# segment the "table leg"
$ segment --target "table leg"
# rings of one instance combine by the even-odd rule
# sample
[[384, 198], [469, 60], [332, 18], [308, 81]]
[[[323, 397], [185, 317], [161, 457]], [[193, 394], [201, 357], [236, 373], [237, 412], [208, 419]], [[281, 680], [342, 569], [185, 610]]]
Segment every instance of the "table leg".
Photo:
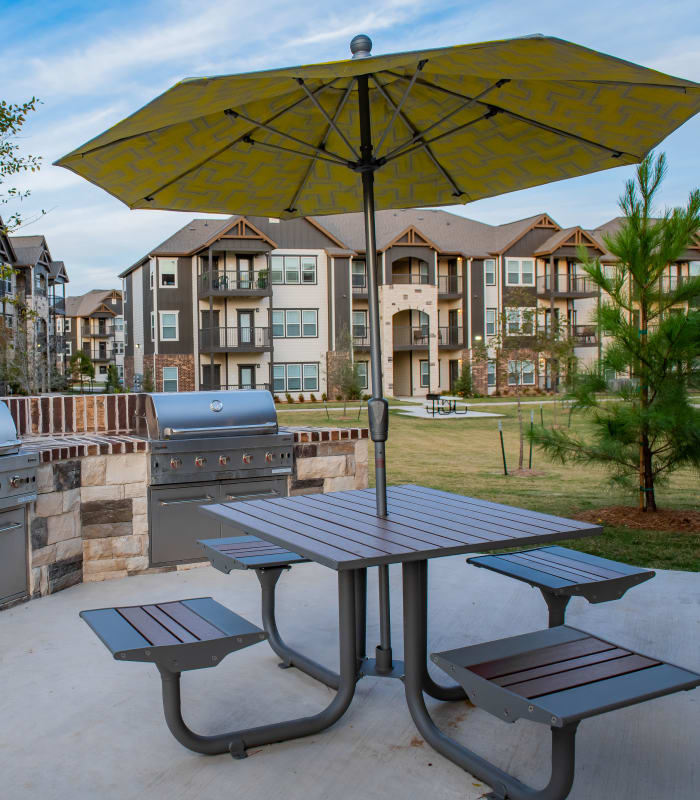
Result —
[[275, 614], [275, 591], [277, 582], [287, 566], [255, 570], [256, 574], [261, 585], [262, 600], [261, 609], [263, 628], [268, 635], [268, 641], [273, 651], [282, 659], [281, 668], [295, 667], [331, 688], [338, 689], [340, 681], [339, 675], [288, 646], [280, 636], [277, 626]]
[[319, 732], [335, 723], [347, 710], [354, 696], [357, 674], [355, 601], [355, 577], [352, 570], [338, 571], [340, 676], [338, 692], [328, 706], [316, 715], [210, 736], [194, 733], [182, 719], [180, 685], [180, 672], [170, 672], [161, 668], [163, 703], [166, 722], [171, 732], [179, 742], [193, 751], [209, 755], [219, 754], [228, 751], [236, 758], [244, 758], [249, 748], [311, 735]]
[[367, 609], [367, 568], [354, 570], [355, 580], [356, 631], [356, 646], [358, 662], [358, 668], [366, 656], [366, 631]]
[[438, 752], [494, 789], [488, 798], [515, 800], [563, 800], [570, 790], [574, 775], [574, 746], [576, 725], [552, 729], [552, 770], [549, 784], [542, 790], [533, 789], [458, 743], [439, 730], [428, 713], [423, 696], [423, 689], [427, 656], [427, 582], [423, 576], [427, 571], [427, 561], [416, 561], [403, 563], [405, 694], [410, 713], [421, 735]]

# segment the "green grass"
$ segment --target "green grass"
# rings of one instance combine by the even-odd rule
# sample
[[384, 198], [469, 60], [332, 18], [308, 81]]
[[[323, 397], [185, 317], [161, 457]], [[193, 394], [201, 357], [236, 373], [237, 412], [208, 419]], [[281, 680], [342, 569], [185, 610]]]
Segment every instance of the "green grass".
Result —
[[[503, 475], [497, 419], [426, 420], [404, 417], [392, 410], [387, 448], [387, 475], [389, 484], [414, 483], [548, 513], [569, 516], [579, 511], [614, 505], [636, 505], [636, 496], [611, 486], [607, 472], [600, 467], [552, 464], [536, 448], [533, 454], [534, 476]], [[568, 542], [566, 546], [641, 566], [700, 571], [700, 534], [655, 531], [651, 514], [649, 531], [607, 527], [602, 536]], [[657, 490], [658, 507], [698, 509], [698, 475], [690, 470], [680, 470], [672, 476], [667, 484]], [[286, 414], [284, 408], [278, 407], [280, 424], [352, 427], [358, 424], [356, 411], [342, 418], [342, 408], [332, 411], [328, 420], [324, 411]], [[515, 406], [502, 406], [492, 410], [502, 415], [508, 469], [515, 470], [518, 460], [518, 426]], [[568, 426], [568, 415], [559, 404], [543, 404], [544, 425]], [[572, 430], [584, 433], [588, 426], [579, 414], [572, 417]], [[370, 485], [374, 485], [372, 446], [370, 442]], [[525, 406], [524, 417], [528, 426], [531, 406]], [[528, 446], [525, 442], [524, 467], [528, 465]], [[539, 419], [539, 408], [535, 408], [535, 420]]]

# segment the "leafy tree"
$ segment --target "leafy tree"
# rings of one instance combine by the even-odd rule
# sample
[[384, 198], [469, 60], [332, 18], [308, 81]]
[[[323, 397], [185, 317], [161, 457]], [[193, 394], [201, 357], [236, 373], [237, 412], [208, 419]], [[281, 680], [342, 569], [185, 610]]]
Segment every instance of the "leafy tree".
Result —
[[[14, 186], [4, 187], [7, 179], [24, 172], [35, 172], [40, 168], [41, 158], [36, 156], [28, 155], [20, 155], [20, 145], [15, 141], [19, 136], [29, 113], [36, 111], [39, 101], [33, 96], [28, 102], [16, 104], [10, 103], [4, 100], [0, 100], [0, 206], [20, 202], [28, 197], [30, 192], [21, 190]], [[19, 211], [14, 211], [6, 217], [3, 228], [5, 232], [14, 230], [21, 224], [22, 219]]]
[[357, 365], [353, 362], [352, 345], [352, 337], [349, 330], [346, 326], [339, 333], [336, 349], [329, 367], [328, 382], [344, 402], [344, 415], [346, 412], [348, 400], [353, 400], [361, 398], [362, 387]]
[[[664, 153], [655, 158], [650, 154], [637, 166], [636, 179], [628, 181], [619, 202], [625, 218], [616, 234], [604, 237], [607, 248], [618, 260], [610, 272], [579, 253], [585, 271], [608, 299], [600, 304], [596, 322], [609, 338], [600, 366], [579, 377], [570, 395], [576, 408], [590, 412], [594, 428], [591, 438], [575, 436], [563, 431], [537, 429], [532, 437], [549, 455], [563, 462], [597, 462], [609, 466], [616, 481], [627, 483], [636, 475], [638, 482], [640, 511], [656, 511], [655, 488], [658, 481], [685, 464], [700, 468], [700, 411], [689, 402], [688, 389], [700, 357], [700, 311], [686, 311], [700, 294], [700, 278], [689, 278], [672, 283], [665, 275], [668, 265], [681, 260], [700, 231], [700, 190], [691, 191], [687, 206], [664, 211], [659, 217], [654, 216], [654, 200], [667, 170]], [[603, 376], [608, 369], [630, 377], [612, 392], [620, 402], [602, 402], [597, 393], [608, 389]]]
[[82, 392], [85, 378], [94, 379], [95, 373], [94, 366], [89, 357], [84, 351], [80, 349], [75, 352], [70, 358], [69, 365], [71, 375], [74, 381], [77, 380], [80, 382], [81, 393]]
[[117, 368], [115, 364], [109, 364], [107, 372], [107, 377], [105, 385], [105, 391], [108, 393], [118, 393], [121, 391], [122, 387]]
[[466, 361], [463, 365], [462, 370], [453, 388], [455, 394], [463, 398], [473, 397], [474, 393], [471, 367]]

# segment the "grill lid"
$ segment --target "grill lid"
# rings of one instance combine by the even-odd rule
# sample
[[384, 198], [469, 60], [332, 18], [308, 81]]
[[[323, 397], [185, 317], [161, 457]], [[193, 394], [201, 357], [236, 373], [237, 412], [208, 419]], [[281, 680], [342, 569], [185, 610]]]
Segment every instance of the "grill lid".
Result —
[[15, 424], [8, 407], [4, 402], [0, 402], [0, 455], [4, 455], [15, 454], [19, 451], [21, 443], [18, 437]]
[[145, 395], [145, 413], [146, 435], [152, 440], [211, 438], [263, 434], [276, 434], [278, 430], [277, 416], [272, 395], [268, 391], [252, 390], [235, 390], [229, 391], [162, 393]]

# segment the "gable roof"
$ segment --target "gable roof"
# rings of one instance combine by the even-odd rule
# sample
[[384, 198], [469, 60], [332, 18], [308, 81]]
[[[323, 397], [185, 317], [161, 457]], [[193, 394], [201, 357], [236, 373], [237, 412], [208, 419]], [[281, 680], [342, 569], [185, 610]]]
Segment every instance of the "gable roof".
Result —
[[560, 226], [546, 213], [540, 213], [530, 217], [497, 226], [494, 230], [494, 235], [492, 247], [490, 253], [494, 255], [500, 254], [506, 251], [527, 233], [535, 228], [550, 228], [554, 231], [560, 230]]
[[541, 244], [539, 248], [535, 251], [534, 255], [550, 255], [560, 248], [565, 246], [574, 247], [581, 245], [588, 247], [594, 247], [602, 253], [605, 253], [605, 247], [588, 232], [583, 229], [579, 226], [574, 226], [556, 232]]
[[70, 281], [63, 261], [51, 261], [49, 265], [49, 276], [51, 280], [66, 283]]
[[48, 254], [48, 247], [45, 239], [43, 235], [35, 235], [31, 236], [8, 236], [15, 251], [16, 257], [15, 264], [19, 266], [33, 266], [41, 259], [45, 252], [50, 262], [50, 254]]
[[4, 232], [3, 227], [4, 223], [0, 216], [0, 257], [4, 257], [4, 261], [10, 264], [16, 263], [16, 254], [9, 236]]
[[[121, 298], [121, 290], [110, 289], [108, 290], [92, 290], [81, 296], [67, 297], [65, 301], [66, 316], [75, 317], [86, 317], [95, 312], [102, 304], [106, 299], [111, 298], [112, 294], [116, 291]], [[116, 314], [113, 309], [107, 308], [108, 311]]]

